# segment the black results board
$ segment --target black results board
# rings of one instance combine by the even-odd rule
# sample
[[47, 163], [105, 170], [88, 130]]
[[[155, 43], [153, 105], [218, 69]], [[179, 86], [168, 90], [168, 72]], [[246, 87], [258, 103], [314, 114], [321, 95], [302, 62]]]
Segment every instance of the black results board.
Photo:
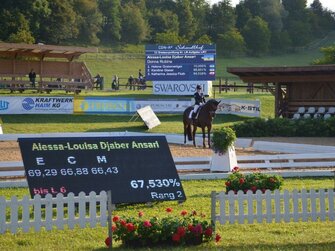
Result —
[[18, 138], [31, 196], [39, 194], [43, 197], [48, 193], [55, 195], [59, 193], [66, 195], [71, 192], [77, 195], [83, 190], [86, 194], [92, 191], [98, 192], [112, 190], [112, 203], [138, 203], [156, 201], [168, 201], [172, 200], [185, 201], [186, 197], [181, 183], [165, 136], [126, 136], [122, 137], [93, 137], [43, 138]]

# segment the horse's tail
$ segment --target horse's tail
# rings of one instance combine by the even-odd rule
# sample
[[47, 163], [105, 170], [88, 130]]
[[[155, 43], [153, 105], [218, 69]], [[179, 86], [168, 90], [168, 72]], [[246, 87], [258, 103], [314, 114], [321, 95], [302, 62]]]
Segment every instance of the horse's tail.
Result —
[[191, 141], [193, 140], [192, 135], [192, 131], [191, 124], [188, 124], [186, 129], [187, 131], [188, 140]]

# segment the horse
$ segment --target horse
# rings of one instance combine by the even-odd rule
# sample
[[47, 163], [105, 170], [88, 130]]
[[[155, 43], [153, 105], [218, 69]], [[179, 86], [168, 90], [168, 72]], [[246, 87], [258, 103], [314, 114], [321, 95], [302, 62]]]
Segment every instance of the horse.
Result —
[[205, 139], [205, 129], [207, 126], [208, 140], [208, 146], [210, 149], [211, 145], [210, 138], [210, 134], [212, 127], [212, 121], [215, 116], [215, 113], [217, 109], [220, 102], [221, 101], [217, 101], [214, 99], [209, 99], [203, 106], [199, 107], [196, 124], [195, 122], [193, 125], [193, 132], [192, 129], [192, 124], [193, 120], [189, 118], [189, 114], [194, 107], [192, 106], [186, 108], [183, 114], [184, 134], [184, 144], [186, 144], [186, 135], [187, 135], [190, 142], [193, 138], [193, 145], [196, 146], [195, 140], [195, 136], [197, 128], [197, 127], [201, 127], [202, 131], [203, 141], [203, 147], [206, 148]]

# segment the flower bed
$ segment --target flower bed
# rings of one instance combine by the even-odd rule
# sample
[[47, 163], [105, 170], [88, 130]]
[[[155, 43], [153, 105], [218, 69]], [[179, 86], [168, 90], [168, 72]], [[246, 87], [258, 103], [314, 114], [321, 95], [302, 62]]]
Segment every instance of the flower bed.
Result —
[[233, 190], [236, 194], [238, 190], [243, 190], [246, 194], [249, 189], [254, 193], [258, 190], [260, 190], [264, 193], [267, 189], [272, 191], [276, 189], [280, 189], [284, 180], [278, 175], [272, 175], [256, 172], [250, 174], [246, 174], [241, 173], [238, 167], [234, 167], [231, 174], [228, 177], [225, 183], [226, 187], [226, 192]]
[[[221, 237], [217, 234], [215, 235], [212, 227], [208, 221], [204, 219], [205, 216], [201, 214], [198, 216], [196, 211], [189, 213], [185, 210], [181, 211], [179, 216], [173, 215], [172, 208], [166, 208], [166, 216], [161, 218], [157, 217], [152, 217], [146, 220], [143, 212], [139, 212], [137, 217], [124, 217], [114, 216], [113, 219], [112, 231], [113, 235], [113, 240], [118, 241], [122, 241], [123, 246], [138, 247], [162, 246], [169, 245], [197, 245], [215, 239], [215, 241], [219, 241]], [[111, 241], [108, 236], [105, 241], [106, 245], [110, 247]]]

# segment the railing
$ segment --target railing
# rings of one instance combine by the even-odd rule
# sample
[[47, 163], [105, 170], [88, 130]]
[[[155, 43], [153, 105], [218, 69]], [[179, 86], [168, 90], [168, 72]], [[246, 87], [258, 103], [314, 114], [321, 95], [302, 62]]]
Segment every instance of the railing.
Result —
[[36, 231], [40, 231], [42, 227], [48, 230], [52, 230], [53, 228], [62, 229], [67, 226], [72, 230], [76, 225], [81, 228], [92, 227], [90, 228], [96, 227], [98, 222], [102, 226], [106, 226], [107, 220], [107, 195], [103, 190], [98, 196], [95, 192], [91, 192], [87, 197], [83, 191], [77, 196], [70, 192], [66, 198], [63, 194], [59, 194], [55, 197], [53, 197], [48, 193], [44, 199], [39, 195], [35, 195], [33, 199], [25, 195], [21, 200], [14, 196], [10, 200], [6, 200], [2, 195], [0, 198], [0, 234], [7, 232], [16, 233], [20, 229], [27, 233], [31, 228]]
[[227, 194], [224, 192], [217, 193], [212, 191], [211, 198], [211, 218], [213, 225], [218, 221], [222, 224], [232, 224], [236, 223], [241, 224], [250, 223], [248, 224], [256, 223], [290, 222], [325, 221], [335, 221], [334, 200], [335, 194], [333, 189], [308, 190], [304, 189], [301, 191], [294, 190], [291, 192], [287, 190], [280, 192], [278, 189], [273, 192], [269, 190], [264, 193], [259, 190], [254, 194], [250, 190], [245, 194], [242, 190], [235, 194], [233, 190]]

